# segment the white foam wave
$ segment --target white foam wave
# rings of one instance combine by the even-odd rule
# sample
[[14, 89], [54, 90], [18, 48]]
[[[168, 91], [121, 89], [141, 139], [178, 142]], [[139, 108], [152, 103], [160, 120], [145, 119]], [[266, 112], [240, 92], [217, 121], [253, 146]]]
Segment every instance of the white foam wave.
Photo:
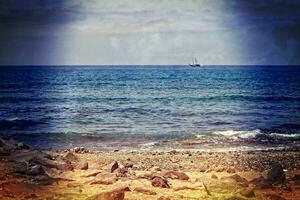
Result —
[[255, 130], [247, 131], [238, 131], [232, 130], [220, 131], [216, 131], [211, 134], [214, 136], [221, 136], [233, 139], [250, 139], [260, 135], [267, 135], [274, 138], [293, 138], [300, 137], [300, 134], [298, 133], [293, 133], [289, 134], [283, 133], [264, 133], [260, 131], [262, 130], [256, 129]]

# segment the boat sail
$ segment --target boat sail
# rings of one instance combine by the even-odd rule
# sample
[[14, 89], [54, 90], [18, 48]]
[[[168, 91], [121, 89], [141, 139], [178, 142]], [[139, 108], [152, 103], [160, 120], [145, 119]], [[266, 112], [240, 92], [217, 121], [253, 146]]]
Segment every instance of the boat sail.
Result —
[[188, 65], [190, 65], [192, 67], [200, 67], [201, 66], [197, 61], [196, 57], [195, 56], [192, 60], [192, 63]]

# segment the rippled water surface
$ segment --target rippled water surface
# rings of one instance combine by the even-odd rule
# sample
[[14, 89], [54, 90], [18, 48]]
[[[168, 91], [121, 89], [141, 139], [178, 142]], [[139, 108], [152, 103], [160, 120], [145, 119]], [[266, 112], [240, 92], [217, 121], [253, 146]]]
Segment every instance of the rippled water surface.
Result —
[[197, 141], [197, 148], [220, 146], [257, 146], [262, 147], [292, 145], [298, 145], [300, 129], [300, 67], [276, 66], [207, 66], [200, 68], [192, 68], [184, 66], [109, 66], [69, 67], [64, 66], [50, 67], [42, 66], [30, 67], [1, 67], [0, 72], [0, 134], [5, 137], [13, 137], [41, 148], [65, 148], [74, 145], [80, 145], [102, 149], [133, 147], [140, 148], [171, 146], [178, 148], [189, 148], [195, 144], [182, 144], [181, 141]]

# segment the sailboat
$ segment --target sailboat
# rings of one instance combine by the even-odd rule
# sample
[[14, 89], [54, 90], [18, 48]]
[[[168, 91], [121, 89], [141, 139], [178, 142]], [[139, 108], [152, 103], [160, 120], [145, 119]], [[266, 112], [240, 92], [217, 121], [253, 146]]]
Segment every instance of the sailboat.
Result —
[[195, 56], [192, 60], [192, 63], [188, 65], [190, 65], [192, 67], [201, 67], [201, 66], [197, 61], [196, 57]]

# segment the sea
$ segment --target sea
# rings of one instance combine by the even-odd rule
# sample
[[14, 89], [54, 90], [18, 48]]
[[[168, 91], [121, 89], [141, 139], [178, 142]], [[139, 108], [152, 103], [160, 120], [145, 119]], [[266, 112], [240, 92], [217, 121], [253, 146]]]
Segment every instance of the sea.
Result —
[[186, 66], [153, 66], [0, 66], [0, 137], [21, 141], [29, 144], [36, 148], [47, 150], [64, 149], [80, 146], [95, 150], [106, 151], [118, 150], [131, 151], [162, 151], [177, 150], [214, 151], [282, 149], [292, 148], [299, 149], [300, 143], [300, 66], [205, 66], [197, 68]]

